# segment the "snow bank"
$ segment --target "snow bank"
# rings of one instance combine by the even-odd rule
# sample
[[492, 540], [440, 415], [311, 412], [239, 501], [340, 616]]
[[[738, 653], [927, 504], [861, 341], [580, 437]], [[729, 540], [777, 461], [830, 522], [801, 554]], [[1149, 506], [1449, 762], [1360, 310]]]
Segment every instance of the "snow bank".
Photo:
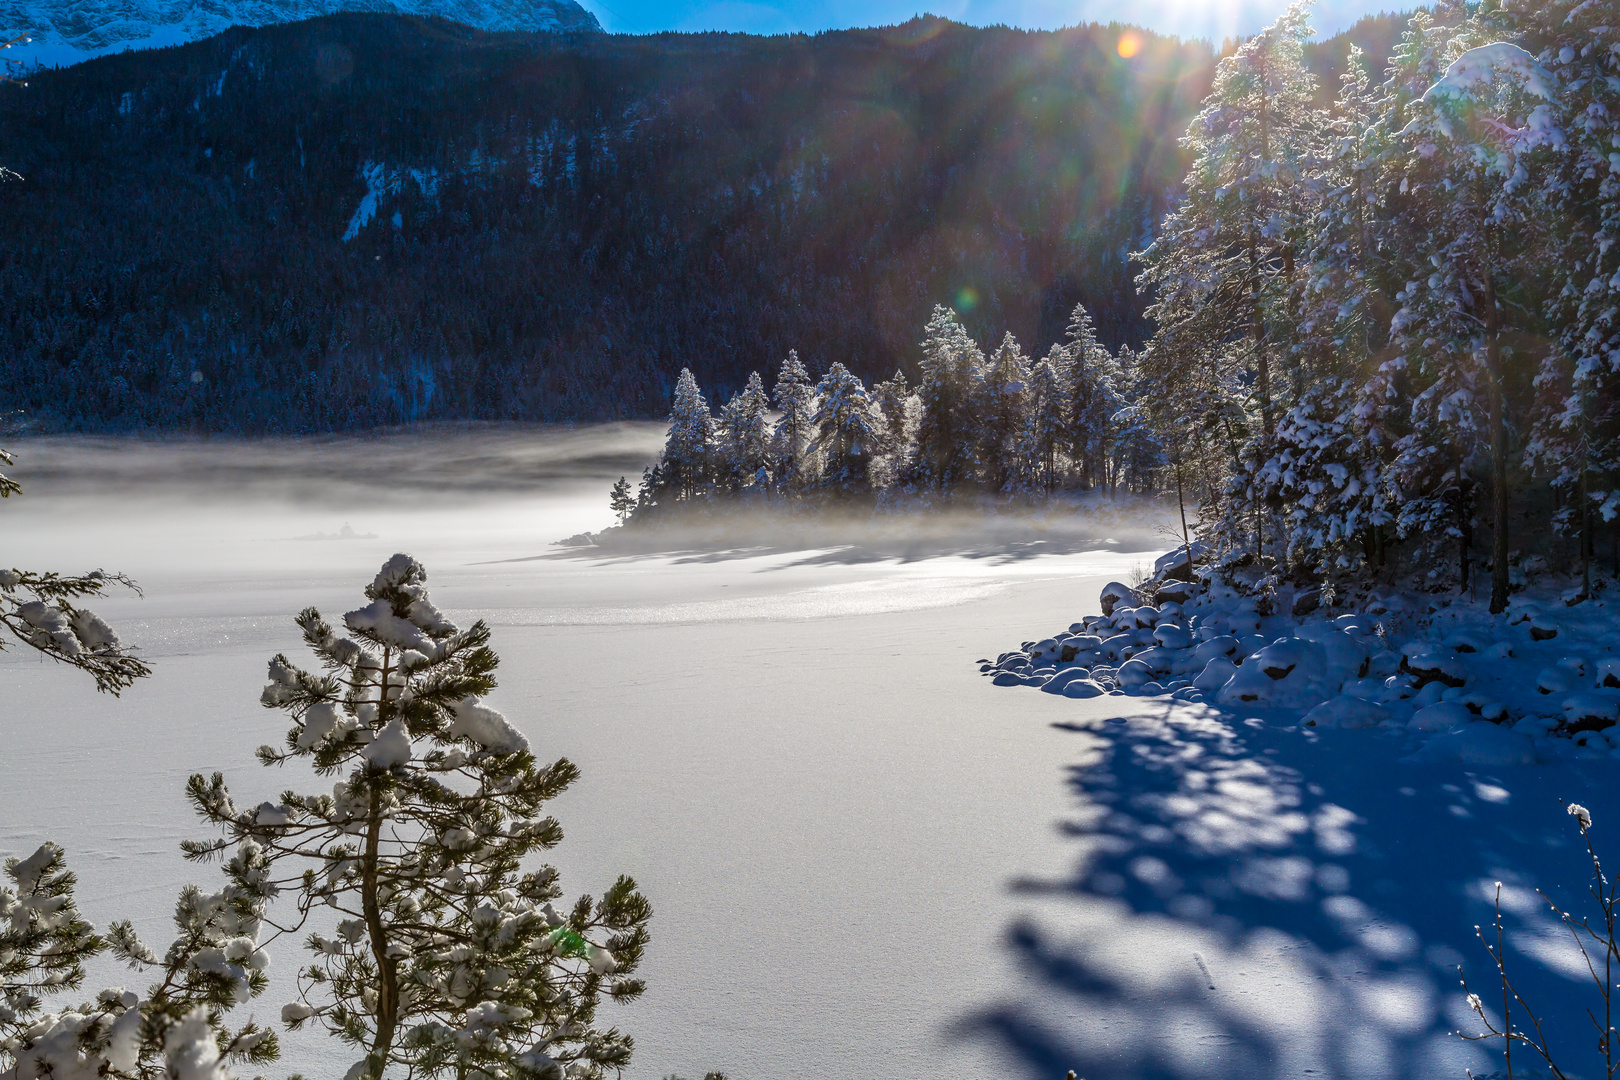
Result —
[[1032, 686], [1061, 697], [1155, 696], [1231, 707], [1296, 712], [1302, 726], [1321, 729], [1387, 729], [1420, 744], [1405, 760], [1498, 764], [1567, 756], [1620, 756], [1620, 602], [1600, 598], [1571, 603], [1552, 594], [1521, 593], [1500, 617], [1463, 598], [1391, 595], [1369, 599], [1362, 611], [1336, 612], [1310, 605], [1257, 601], [1201, 571], [1191, 584], [1164, 576], [1169, 570], [1185, 574], [1185, 556], [1159, 560], [1160, 576], [1135, 589], [1113, 581], [1101, 591], [1101, 614], [1087, 615], [1064, 631], [982, 663], [980, 670], [1000, 686]]

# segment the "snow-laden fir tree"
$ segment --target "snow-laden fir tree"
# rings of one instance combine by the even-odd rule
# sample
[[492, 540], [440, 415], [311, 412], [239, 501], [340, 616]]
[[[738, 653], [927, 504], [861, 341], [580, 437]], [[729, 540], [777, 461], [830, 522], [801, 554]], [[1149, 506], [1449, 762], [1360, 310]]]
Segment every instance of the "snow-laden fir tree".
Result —
[[897, 369], [892, 378], [874, 384], [869, 393], [883, 423], [880, 453], [885, 463], [885, 475], [881, 482], [886, 486], [905, 471], [908, 463], [905, 459], [909, 444], [916, 397], [902, 370]]
[[974, 408], [979, 420], [979, 458], [982, 464], [985, 486], [992, 491], [1010, 490], [1025, 472], [1026, 461], [1021, 453], [1029, 386], [1029, 363], [1016, 340], [1009, 331], [986, 362]]
[[1020, 453], [1031, 468], [1033, 484], [1045, 495], [1050, 496], [1057, 486], [1059, 471], [1059, 451], [1068, 433], [1067, 354], [1061, 346], [1054, 345], [1046, 356], [1031, 367]]
[[773, 391], [773, 401], [780, 415], [773, 432], [771, 450], [774, 461], [772, 472], [779, 487], [791, 491], [803, 483], [803, 458], [811, 436], [811, 418], [814, 407], [814, 391], [805, 368], [795, 351], [790, 351], [780, 369]]
[[1065, 377], [1068, 452], [1078, 471], [1081, 485], [1088, 488], [1096, 484], [1107, 485], [1108, 466], [1113, 446], [1113, 420], [1123, 405], [1120, 393], [1120, 369], [1115, 357], [1097, 341], [1093, 320], [1082, 303], [1071, 313], [1064, 350], [1065, 362], [1061, 369]]
[[[1476, 445], [1490, 451], [1492, 485], [1492, 613], [1504, 611], [1508, 599], [1509, 433], [1505, 406], [1509, 380], [1527, 373], [1532, 358], [1512, 353], [1506, 338], [1520, 325], [1525, 306], [1517, 295], [1541, 268], [1522, 257], [1537, 248], [1524, 239], [1545, 217], [1543, 192], [1531, 177], [1537, 150], [1563, 141], [1552, 106], [1553, 80], [1522, 47], [1501, 41], [1473, 45], [1453, 60], [1442, 77], [1413, 103], [1404, 138], [1402, 227], [1428, 255], [1428, 274], [1419, 271], [1397, 296], [1402, 306], [1392, 320], [1392, 339], [1400, 355], [1394, 360], [1421, 389], [1411, 404], [1414, 433], [1403, 440], [1392, 470], [1409, 478], [1448, 456], [1441, 443], [1451, 442], [1450, 456], [1465, 457]], [[1426, 429], [1447, 432], [1449, 439], [1427, 437]]]
[[1552, 220], [1551, 257], [1545, 260], [1553, 275], [1548, 317], [1557, 331], [1559, 348], [1547, 352], [1538, 381], [1541, 399], [1530, 449], [1531, 457], [1570, 498], [1560, 522], [1580, 531], [1584, 567], [1591, 553], [1593, 514], [1611, 522], [1620, 514], [1620, 160], [1613, 156], [1620, 145], [1620, 24], [1608, 6], [1560, 0], [1532, 4], [1517, 0], [1505, 5], [1499, 21], [1515, 23], [1525, 46], [1557, 83], [1553, 104], [1565, 142], [1562, 152], [1554, 155], [1542, 179]]
[[202, 817], [222, 830], [222, 840], [187, 844], [188, 855], [201, 859], [233, 847], [255, 850], [256, 861], [228, 867], [236, 888], [277, 889], [294, 910], [278, 924], [290, 932], [322, 908], [338, 918], [335, 932], [307, 938], [311, 961], [299, 978], [299, 998], [282, 1011], [290, 1027], [314, 1023], [357, 1047], [362, 1055], [347, 1080], [375, 1080], [395, 1066], [412, 1076], [529, 1078], [602, 1077], [629, 1061], [633, 1040], [597, 1017], [601, 997], [632, 1000], [644, 989], [633, 973], [648, 939], [649, 906], [629, 878], [621, 878], [602, 898], [553, 907], [562, 894], [555, 869], [526, 860], [561, 841], [561, 827], [542, 810], [578, 776], [569, 760], [538, 764], [524, 735], [481, 700], [494, 688], [497, 659], [482, 621], [460, 630], [429, 599], [424, 568], [407, 554], [390, 558], [365, 591], [367, 603], [345, 615], [343, 635], [311, 607], [296, 619], [320, 669], [304, 670], [280, 654], [272, 660], [262, 702], [292, 719], [284, 748], [260, 747], [265, 766], [297, 760], [336, 780], [330, 794], [284, 792], [279, 799], [239, 808], [220, 775], [191, 777], [187, 792]]
[[[78, 603], [86, 597], [103, 596], [111, 585], [118, 585], [139, 593], [133, 582], [125, 576], [98, 570], [78, 575], [0, 568], [0, 625], [7, 633], [0, 636], [0, 652], [7, 648], [7, 635], [57, 661], [89, 673], [99, 690], [117, 695], [151, 670], [137, 658], [105, 621]], [[19, 483], [0, 472], [0, 499], [7, 499], [22, 492]], [[0, 466], [11, 466], [14, 457], [0, 448]]]
[[722, 409], [715, 426], [716, 455], [718, 459], [717, 480], [728, 491], [737, 492], [768, 477], [773, 430], [768, 416], [769, 404], [759, 373], [752, 371], [744, 389], [733, 395]]
[[840, 363], [834, 363], [816, 387], [816, 407], [810, 422], [820, 488], [843, 493], [854, 493], [869, 489], [868, 468], [883, 446], [885, 426], [882, 416], [861, 381]]
[[[1298, 246], [1311, 211], [1309, 183], [1319, 117], [1311, 102], [1316, 82], [1303, 60], [1303, 46], [1311, 35], [1307, 3], [1300, 2], [1218, 64], [1213, 88], [1181, 142], [1193, 158], [1182, 203], [1163, 223], [1158, 238], [1136, 257], [1144, 266], [1137, 288], [1154, 296], [1147, 313], [1158, 323], [1150, 373], [1163, 392], [1177, 393], [1187, 367], [1230, 362], [1251, 373], [1262, 429], [1269, 436], [1275, 419], [1271, 327], [1282, 320], [1297, 276]], [[1241, 351], [1221, 348], [1239, 335], [1246, 341]]]
[[925, 330], [918, 388], [919, 417], [912, 457], [913, 478], [922, 486], [947, 493], [975, 479], [978, 471], [975, 434], [979, 424], [974, 412], [976, 386], [984, 364], [983, 354], [951, 309], [936, 305]]
[[675, 387], [669, 420], [670, 424], [661, 461], [663, 481], [678, 500], [689, 500], [706, 487], [713, 475], [713, 420], [707, 403], [690, 369], [683, 368]]

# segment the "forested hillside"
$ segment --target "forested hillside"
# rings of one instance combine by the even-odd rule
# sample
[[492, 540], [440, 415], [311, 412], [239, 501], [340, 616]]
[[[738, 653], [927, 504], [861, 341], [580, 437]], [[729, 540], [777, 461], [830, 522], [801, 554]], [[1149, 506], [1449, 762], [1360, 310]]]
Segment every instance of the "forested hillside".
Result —
[[812, 374], [839, 362], [865, 378], [918, 369], [920, 332], [936, 302], [951, 304], [980, 341], [1012, 332], [1037, 350], [1061, 338], [1071, 308], [1084, 301], [1105, 343], [1141, 342], [1147, 331], [1127, 260], [1170, 206], [1187, 163], [1176, 141], [1213, 77], [1211, 50], [1135, 32], [1141, 50], [1122, 59], [1119, 26], [1039, 33], [920, 20], [895, 29], [767, 38], [717, 34], [631, 37], [487, 34], [433, 19], [347, 15], [218, 36], [186, 47], [108, 57], [0, 89], [0, 149], [22, 179], [0, 188], [6, 227], [0, 241], [0, 394], [15, 424], [67, 429], [326, 430], [439, 418], [575, 419], [663, 413], [682, 366], [724, 396], [796, 348]]

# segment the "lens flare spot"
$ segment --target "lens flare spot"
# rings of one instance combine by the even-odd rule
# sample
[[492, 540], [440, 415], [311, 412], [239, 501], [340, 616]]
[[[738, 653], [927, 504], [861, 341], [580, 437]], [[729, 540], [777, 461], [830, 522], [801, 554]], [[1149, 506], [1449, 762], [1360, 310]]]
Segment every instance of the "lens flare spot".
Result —
[[955, 308], [958, 313], [970, 312], [977, 307], [980, 301], [980, 296], [977, 290], [970, 286], [965, 286], [958, 291], [955, 300]]
[[1117, 44], [1117, 52], [1120, 57], [1128, 59], [1133, 57], [1140, 51], [1142, 44], [1141, 38], [1137, 34], [1127, 32], [1120, 37]]

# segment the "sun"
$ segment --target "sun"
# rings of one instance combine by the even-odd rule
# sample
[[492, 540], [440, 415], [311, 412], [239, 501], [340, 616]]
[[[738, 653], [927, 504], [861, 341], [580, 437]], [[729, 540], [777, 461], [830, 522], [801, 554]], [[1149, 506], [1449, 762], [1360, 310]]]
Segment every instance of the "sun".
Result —
[[1117, 53], [1123, 58], [1129, 59], [1137, 54], [1141, 48], [1142, 42], [1139, 36], [1133, 33], [1128, 32], [1121, 35], [1117, 44]]

